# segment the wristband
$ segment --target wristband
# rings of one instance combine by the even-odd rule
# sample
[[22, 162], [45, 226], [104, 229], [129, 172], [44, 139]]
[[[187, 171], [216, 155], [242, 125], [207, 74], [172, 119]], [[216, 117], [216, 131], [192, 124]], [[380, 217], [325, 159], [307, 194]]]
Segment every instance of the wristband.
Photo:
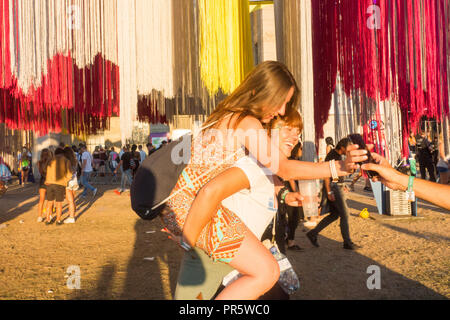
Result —
[[415, 177], [413, 176], [409, 176], [408, 184], [408, 188], [406, 192], [407, 200], [411, 202], [414, 202], [415, 200], [415, 195], [413, 189], [413, 182]]

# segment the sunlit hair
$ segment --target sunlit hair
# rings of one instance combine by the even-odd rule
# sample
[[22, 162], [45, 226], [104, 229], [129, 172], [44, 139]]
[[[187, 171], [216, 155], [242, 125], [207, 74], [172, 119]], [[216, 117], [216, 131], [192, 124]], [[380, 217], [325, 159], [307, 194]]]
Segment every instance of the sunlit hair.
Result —
[[40, 155], [40, 159], [38, 163], [39, 166], [41, 166], [41, 168], [45, 168], [53, 158], [53, 153], [50, 151], [51, 150], [46, 148], [42, 150]]
[[71, 147], [66, 147], [62, 150], [64, 151], [64, 155], [70, 162], [72, 167], [75, 167], [77, 165], [77, 161], [75, 155], [75, 154]]
[[298, 128], [301, 132], [303, 129], [303, 122], [302, 118], [300, 114], [297, 110], [293, 109], [287, 109], [286, 112], [284, 116], [279, 116], [271, 120], [265, 127], [268, 131], [268, 134], [271, 135], [271, 130], [274, 129], [279, 129], [284, 126], [288, 126], [294, 128]]
[[[292, 74], [284, 64], [274, 61], [265, 61], [258, 65], [249, 73], [241, 84], [226, 98], [220, 103], [205, 122], [205, 126], [214, 122], [220, 120], [229, 115], [237, 116], [233, 130], [246, 116], [252, 116], [261, 121], [264, 118], [277, 111], [283, 105], [290, 90], [293, 86], [294, 90], [292, 98], [286, 105], [286, 110], [298, 108], [299, 99], [299, 90], [295, 80]], [[228, 125], [232, 119], [230, 117]]]

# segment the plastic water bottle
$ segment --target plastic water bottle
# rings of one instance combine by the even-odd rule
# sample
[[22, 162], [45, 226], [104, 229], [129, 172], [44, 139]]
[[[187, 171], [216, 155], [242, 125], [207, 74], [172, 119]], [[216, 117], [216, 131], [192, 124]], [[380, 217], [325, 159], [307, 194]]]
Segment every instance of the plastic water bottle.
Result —
[[281, 287], [287, 294], [291, 295], [300, 288], [300, 283], [298, 278], [289, 261], [285, 255], [279, 252], [276, 246], [271, 246], [270, 251], [279, 264], [280, 272], [280, 277], [278, 281]]

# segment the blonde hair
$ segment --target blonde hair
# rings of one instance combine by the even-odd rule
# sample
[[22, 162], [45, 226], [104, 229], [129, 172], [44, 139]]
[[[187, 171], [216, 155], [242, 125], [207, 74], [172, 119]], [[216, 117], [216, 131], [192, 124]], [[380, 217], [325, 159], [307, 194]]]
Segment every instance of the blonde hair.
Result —
[[[249, 73], [241, 84], [226, 98], [219, 104], [205, 122], [205, 126], [214, 122], [222, 119], [230, 114], [237, 117], [234, 127], [234, 130], [246, 116], [252, 116], [261, 121], [264, 117], [280, 108], [285, 101], [287, 95], [292, 87], [295, 89], [291, 99], [286, 105], [286, 112], [290, 109], [296, 109], [299, 102], [300, 93], [295, 80], [292, 74], [284, 64], [276, 61], [265, 61], [257, 66]], [[230, 123], [232, 117], [230, 117], [228, 124]]]

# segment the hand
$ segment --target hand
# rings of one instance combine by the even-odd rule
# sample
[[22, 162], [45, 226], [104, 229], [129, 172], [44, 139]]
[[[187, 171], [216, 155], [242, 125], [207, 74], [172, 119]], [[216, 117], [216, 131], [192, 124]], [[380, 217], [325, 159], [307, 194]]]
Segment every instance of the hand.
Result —
[[408, 180], [408, 176], [402, 174], [396, 170], [392, 168], [387, 160], [381, 156], [375, 153], [371, 153], [373, 157], [377, 164], [372, 163], [364, 164], [362, 167], [363, 170], [370, 170], [375, 171], [381, 176], [377, 177], [373, 177], [372, 181], [379, 181], [391, 189], [396, 190], [400, 190], [405, 191], [407, 188]]
[[304, 197], [298, 192], [290, 192], [286, 195], [285, 199], [285, 203], [290, 206], [295, 207], [297, 207], [302, 206], [302, 202], [304, 199]]
[[336, 201], [335, 196], [333, 192], [329, 193], [327, 195], [328, 200], [333, 202]]
[[359, 146], [355, 144], [347, 146], [346, 157], [345, 161], [340, 161], [340, 167], [336, 169], [338, 169], [338, 175], [343, 176], [351, 174], [360, 167], [357, 163], [363, 162], [368, 159], [367, 154], [367, 150], [363, 149], [359, 149]]

